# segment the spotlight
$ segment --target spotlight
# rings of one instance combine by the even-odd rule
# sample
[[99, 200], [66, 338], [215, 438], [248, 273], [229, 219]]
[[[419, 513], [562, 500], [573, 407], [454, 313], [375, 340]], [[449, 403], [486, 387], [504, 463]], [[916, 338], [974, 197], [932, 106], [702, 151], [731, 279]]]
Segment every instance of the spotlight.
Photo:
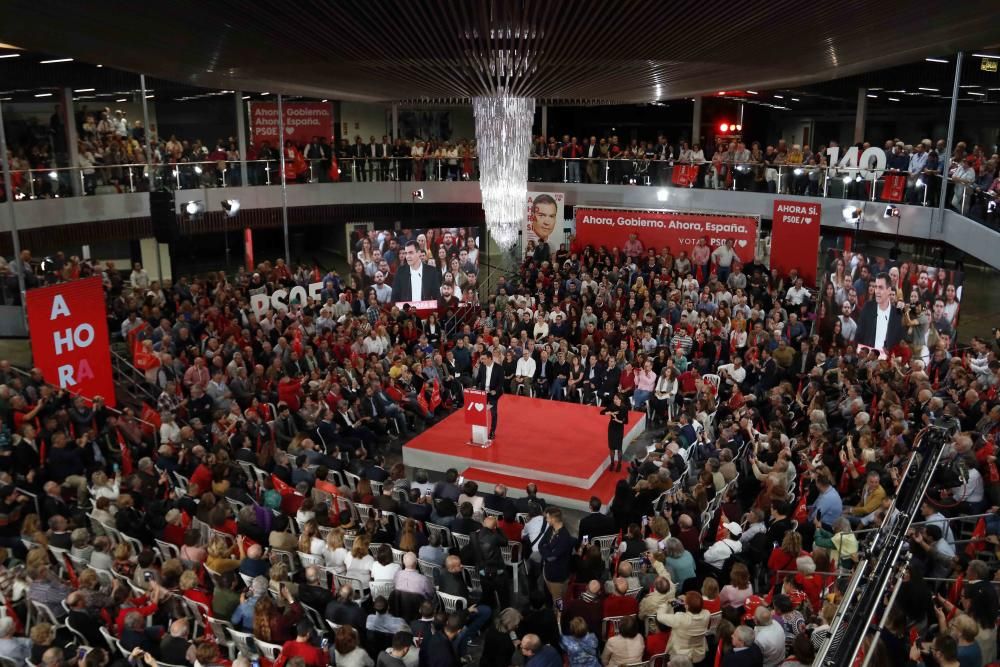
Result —
[[742, 125], [740, 124], [738, 124], [734, 126], [735, 130], [736, 131], [738, 132], [742, 130]]
[[657, 190], [656, 196], [658, 201], [663, 202], [667, 202], [669, 195], [669, 191], [665, 188], [661, 188]]
[[859, 207], [848, 205], [843, 208], [842, 214], [845, 222], [853, 224], [857, 224], [860, 222], [862, 214], [862, 209]]
[[845, 184], [849, 184], [851, 182], [852, 178], [852, 177], [848, 175], [843, 177], [843, 181]]
[[203, 174], [203, 168], [199, 165], [195, 165], [194, 170], [195, 173], [199, 175]]
[[186, 202], [185, 206], [185, 210], [189, 216], [194, 216], [198, 214], [202, 209], [201, 202], [193, 200]]
[[411, 197], [416, 200], [424, 200], [424, 191], [422, 188], [415, 190], [411, 193]]
[[53, 180], [57, 180], [58, 178], [58, 174], [57, 172], [53, 170], [48, 173], [48, 177]]
[[916, 181], [916, 186], [917, 188], [924, 187], [925, 184], [922, 178], [918, 178]]
[[721, 123], [719, 127], [720, 131], [724, 133], [728, 132], [730, 128], [728, 123]]
[[228, 217], [234, 217], [238, 212], [240, 207], [240, 203], [238, 199], [226, 199], [221, 202], [221, 205], [224, 211], [227, 213]]
[[804, 172], [805, 171], [801, 168], [797, 168], [795, 169], [794, 170], [794, 174], [798, 176], [798, 175], [802, 175]]
[[855, 177], [855, 181], [859, 183], [863, 180], [861, 175], [859, 174]]
[[891, 204], [886, 206], [884, 213], [884, 218], [896, 218], [900, 217], [901, 213], [900, 209], [896, 206]]

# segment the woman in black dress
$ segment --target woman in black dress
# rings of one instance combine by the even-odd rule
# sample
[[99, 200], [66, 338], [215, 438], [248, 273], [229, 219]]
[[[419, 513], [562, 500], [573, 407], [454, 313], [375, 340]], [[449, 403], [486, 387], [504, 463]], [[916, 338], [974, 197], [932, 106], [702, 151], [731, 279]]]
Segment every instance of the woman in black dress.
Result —
[[[620, 471], [622, 466], [622, 448], [624, 432], [624, 426], [628, 421], [628, 407], [620, 393], [615, 393], [612, 402], [601, 410], [601, 414], [608, 414], [610, 418], [608, 428], [608, 445], [611, 452], [611, 463], [608, 470]], [[615, 461], [617, 454], [617, 468]]]

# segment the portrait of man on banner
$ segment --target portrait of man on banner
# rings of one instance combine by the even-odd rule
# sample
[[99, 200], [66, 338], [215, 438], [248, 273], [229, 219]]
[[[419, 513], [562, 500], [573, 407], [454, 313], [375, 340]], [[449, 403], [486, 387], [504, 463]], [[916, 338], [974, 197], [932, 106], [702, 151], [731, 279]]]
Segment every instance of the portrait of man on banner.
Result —
[[528, 209], [524, 234], [524, 248], [527, 255], [529, 244], [533, 249], [545, 244], [549, 251], [548, 255], [554, 255], [560, 244], [565, 243], [563, 212], [564, 197], [562, 193], [528, 193]]

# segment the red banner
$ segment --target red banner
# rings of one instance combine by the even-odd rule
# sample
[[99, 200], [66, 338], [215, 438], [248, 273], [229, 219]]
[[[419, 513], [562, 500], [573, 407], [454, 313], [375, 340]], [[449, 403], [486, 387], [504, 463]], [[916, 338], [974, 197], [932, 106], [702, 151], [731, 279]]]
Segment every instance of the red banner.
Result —
[[465, 389], [463, 393], [465, 417], [465, 422], [470, 425], [487, 427], [489, 424], [489, 412], [487, 404], [487, 394], [485, 391], [472, 389]]
[[90, 399], [100, 395], [110, 407], [116, 404], [112, 372], [105, 300], [101, 277], [94, 277], [31, 290], [26, 293], [26, 305], [34, 364], [41, 371], [46, 381], [69, 392]]
[[758, 221], [757, 216], [711, 214], [687, 212], [599, 209], [576, 207], [575, 212], [576, 231], [573, 243], [573, 251], [579, 251], [590, 244], [595, 247], [622, 248], [631, 235], [635, 234], [645, 247], [659, 250], [668, 246], [674, 255], [683, 250], [690, 252], [698, 239], [707, 239], [713, 249], [723, 244], [726, 239], [733, 239], [736, 255], [745, 262], [754, 258]]
[[[300, 146], [310, 143], [315, 136], [324, 137], [331, 142], [333, 137], [333, 119], [332, 106], [328, 103], [294, 102], [283, 104], [285, 140], [290, 140]], [[278, 125], [277, 104], [272, 102], [255, 102], [250, 104], [251, 141], [255, 146], [267, 140], [273, 148], [277, 145]]]
[[691, 187], [697, 181], [699, 170], [699, 165], [693, 164], [688, 165], [682, 164], [675, 164], [672, 170], [672, 182], [675, 186], [682, 187]]
[[885, 172], [881, 199], [884, 201], [895, 202], [901, 202], [904, 196], [907, 180], [907, 175], [902, 173], [892, 172]]
[[774, 199], [770, 263], [772, 269], [778, 269], [780, 276], [787, 276], [792, 268], [797, 269], [806, 286], [814, 287], [816, 282], [821, 216], [821, 204], [790, 200]]

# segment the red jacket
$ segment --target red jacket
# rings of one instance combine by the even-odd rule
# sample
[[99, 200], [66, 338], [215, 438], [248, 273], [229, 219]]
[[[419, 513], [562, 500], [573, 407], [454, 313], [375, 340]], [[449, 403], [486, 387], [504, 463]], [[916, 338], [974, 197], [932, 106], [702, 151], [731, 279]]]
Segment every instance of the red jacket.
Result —
[[306, 642], [300, 642], [296, 640], [290, 640], [283, 644], [281, 653], [274, 663], [273, 667], [282, 667], [289, 660], [296, 657], [302, 657], [308, 667], [325, 667], [329, 661], [329, 656], [321, 649]]
[[638, 603], [637, 599], [631, 596], [611, 595], [604, 600], [603, 609], [603, 614], [605, 618], [617, 616], [626, 616], [633, 615], [638, 613]]

